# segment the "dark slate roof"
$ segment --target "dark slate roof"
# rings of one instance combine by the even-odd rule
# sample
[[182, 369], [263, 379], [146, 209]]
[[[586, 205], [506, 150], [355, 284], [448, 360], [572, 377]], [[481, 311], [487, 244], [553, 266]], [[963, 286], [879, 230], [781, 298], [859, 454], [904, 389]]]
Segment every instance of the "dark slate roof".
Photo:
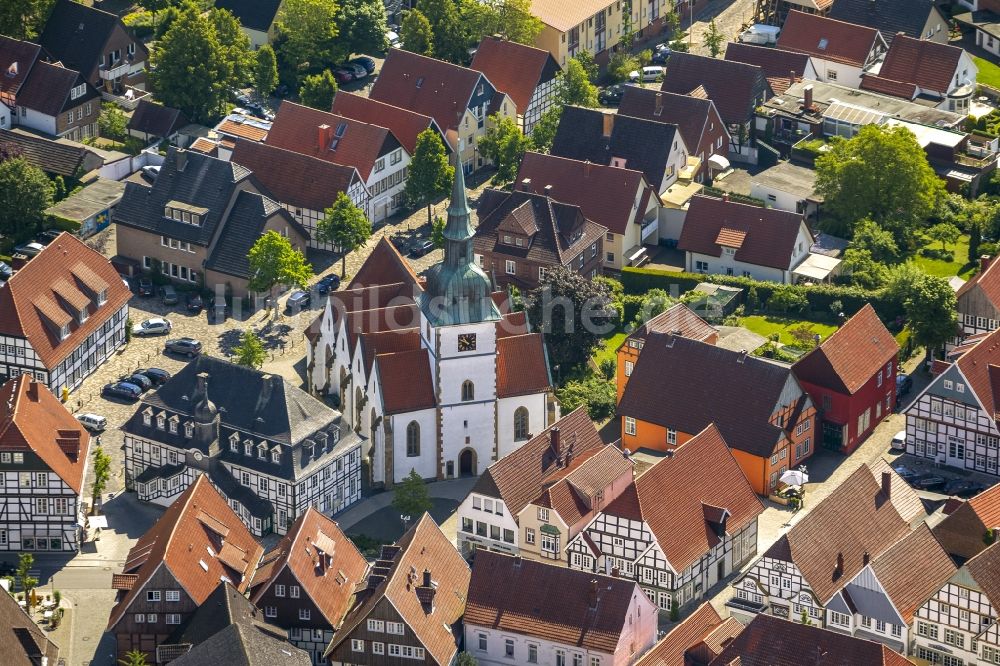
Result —
[[776, 410], [783, 388], [792, 377], [790, 368], [751, 356], [682, 337], [653, 332], [647, 335], [645, 344], [619, 404], [618, 414], [692, 434], [699, 433], [714, 421], [730, 447], [758, 456], [769, 456], [777, 443], [783, 436], [783, 430], [769, 421]]
[[920, 39], [929, 16], [933, 13], [937, 14], [943, 31], [948, 29], [947, 22], [940, 16], [940, 12], [936, 9], [934, 0], [844, 0], [836, 0], [828, 15], [831, 18], [878, 29], [889, 45], [897, 33], [902, 32], [908, 36]]
[[[671, 124], [568, 105], [564, 109], [550, 150], [550, 154], [572, 159], [610, 165], [613, 158], [624, 158], [626, 168], [643, 172], [647, 180], [654, 188], [658, 188], [662, 182], [671, 150], [677, 134], [677, 126]], [[610, 125], [610, 132], [606, 134], [606, 125]]]
[[[86, 83], [78, 71], [43, 62], [36, 62], [17, 96], [17, 104], [36, 111], [46, 116], [56, 116], [68, 109], [74, 109], [87, 102], [99, 98], [99, 93], [94, 87]], [[86, 91], [83, 96], [71, 100], [70, 95], [72, 88], [82, 84], [86, 84]], [[99, 110], [99, 105], [95, 105], [94, 114]]]
[[[25, 81], [32, 67], [37, 60], [41, 50], [39, 46], [30, 42], [17, 40], [0, 34], [0, 69], [6, 74], [0, 78], [0, 98], [9, 100], [8, 95], [15, 95]], [[12, 76], [7, 72], [16, 63], [18, 71]]]
[[686, 53], [675, 52], [671, 55], [670, 64], [661, 87], [662, 91], [686, 95], [700, 87], [704, 89], [706, 96], [714, 102], [724, 122], [728, 124], [745, 123], [752, 117], [756, 106], [770, 98], [773, 94], [761, 67]]
[[0, 639], [4, 652], [3, 663], [7, 666], [37, 666], [43, 658], [47, 658], [49, 664], [55, 664], [58, 658], [59, 649], [57, 645], [50, 641], [43, 630], [19, 605], [12, 595], [4, 593], [0, 597]]
[[130, 130], [140, 132], [159, 137], [167, 137], [188, 123], [186, 116], [179, 110], [142, 99], [138, 104], [126, 127]]
[[234, 14], [243, 27], [267, 33], [274, 21], [282, 0], [215, 0], [215, 8], [227, 10]]
[[288, 225], [294, 228], [305, 238], [309, 237], [308, 231], [301, 226], [289, 213], [276, 202], [260, 194], [242, 191], [238, 195], [222, 229], [210, 257], [205, 264], [205, 268], [237, 277], [250, 279], [250, 268], [248, 254], [254, 244], [264, 232], [267, 222], [277, 217], [282, 218]]
[[65, 66], [86, 73], [98, 65], [101, 53], [119, 20], [116, 15], [70, 0], [58, 0], [39, 39], [39, 43], [46, 52]]
[[634, 86], [625, 86], [622, 100], [619, 106], [618, 114], [676, 125], [690, 152], [697, 152], [707, 125], [719, 112], [713, 108], [714, 102], [710, 99], [706, 99]]
[[[250, 177], [251, 172], [242, 166], [192, 151], [181, 151], [171, 148], [153, 185], [149, 187], [135, 182], [128, 182], [121, 201], [115, 210], [114, 219], [116, 223], [204, 246], [209, 244], [238, 183]], [[171, 200], [209, 209], [202, 224], [198, 226], [164, 218], [164, 208]], [[186, 162], [180, 170], [177, 159], [183, 155]]]
[[0, 143], [12, 144], [19, 148], [24, 158], [33, 165], [49, 173], [64, 176], [74, 176], [80, 168], [86, 168], [87, 161], [102, 163], [101, 159], [82, 145], [77, 145], [56, 141], [24, 131], [0, 129]]
[[740, 62], [745, 64], [756, 65], [762, 68], [775, 94], [782, 94], [794, 81], [803, 79], [806, 70], [809, 66], [810, 56], [805, 54], [775, 48], [735, 42], [730, 42], [727, 46], [725, 57], [726, 61]]

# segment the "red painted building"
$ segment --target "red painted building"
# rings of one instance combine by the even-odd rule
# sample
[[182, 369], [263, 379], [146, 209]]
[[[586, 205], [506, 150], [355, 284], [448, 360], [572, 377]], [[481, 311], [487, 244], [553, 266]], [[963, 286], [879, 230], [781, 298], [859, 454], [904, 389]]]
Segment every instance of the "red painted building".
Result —
[[800, 359], [793, 367], [793, 372], [816, 406], [822, 425], [822, 445], [847, 453], [851, 453], [896, 406], [896, 367], [899, 348], [894, 338], [879, 319], [869, 303], [814, 350]]

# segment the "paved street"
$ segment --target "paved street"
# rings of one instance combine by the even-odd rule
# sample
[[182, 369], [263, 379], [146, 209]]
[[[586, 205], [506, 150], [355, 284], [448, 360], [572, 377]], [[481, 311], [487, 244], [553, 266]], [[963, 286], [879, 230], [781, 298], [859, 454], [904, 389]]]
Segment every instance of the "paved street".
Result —
[[[713, 0], [701, 14], [695, 17], [694, 25], [690, 36], [692, 44], [691, 52], [701, 55], [710, 55], [709, 51], [704, 45], [704, 36], [710, 22], [714, 17], [717, 29], [723, 36], [726, 42], [735, 40], [743, 24], [752, 21], [755, 5], [755, 0]], [[686, 23], [689, 18], [681, 16], [682, 22]], [[724, 56], [725, 48], [725, 42], [722, 47]]]

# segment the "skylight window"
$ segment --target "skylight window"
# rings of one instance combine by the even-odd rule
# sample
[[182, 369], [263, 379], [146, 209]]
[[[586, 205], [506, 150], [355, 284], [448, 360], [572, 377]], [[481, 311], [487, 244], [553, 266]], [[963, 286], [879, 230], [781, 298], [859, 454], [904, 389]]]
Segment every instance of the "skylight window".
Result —
[[424, 81], [424, 77], [418, 77], [416, 81], [416, 88], [418, 88], [418, 89], [422, 87]]
[[822, 38], [819, 42], [818, 46], [819, 50], [826, 50], [826, 49], [828, 45], [828, 39], [826, 38]]

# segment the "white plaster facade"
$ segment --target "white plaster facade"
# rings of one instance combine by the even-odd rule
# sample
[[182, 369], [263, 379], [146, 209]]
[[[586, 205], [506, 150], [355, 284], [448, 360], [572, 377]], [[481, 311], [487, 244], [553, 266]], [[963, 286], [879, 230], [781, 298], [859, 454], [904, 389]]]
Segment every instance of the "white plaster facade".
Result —
[[488, 549], [513, 554], [518, 554], [520, 533], [517, 521], [501, 499], [470, 492], [456, 510], [456, 518], [458, 526], [458, 548], [464, 554], [471, 552], [471, 541], [466, 535], [475, 535], [475, 544]]
[[369, 194], [369, 218], [373, 224], [378, 224], [399, 210], [404, 204], [403, 195], [410, 157], [404, 148], [398, 147], [387, 154], [378, 157], [365, 184]]
[[686, 271], [694, 273], [730, 275], [748, 277], [759, 280], [790, 284], [794, 282], [793, 269], [808, 257], [810, 248], [814, 240], [803, 220], [800, 225], [787, 268], [778, 268], [753, 264], [739, 261], [735, 258], [735, 251], [730, 252], [731, 248], [722, 247], [719, 257], [689, 251], [685, 253]]

